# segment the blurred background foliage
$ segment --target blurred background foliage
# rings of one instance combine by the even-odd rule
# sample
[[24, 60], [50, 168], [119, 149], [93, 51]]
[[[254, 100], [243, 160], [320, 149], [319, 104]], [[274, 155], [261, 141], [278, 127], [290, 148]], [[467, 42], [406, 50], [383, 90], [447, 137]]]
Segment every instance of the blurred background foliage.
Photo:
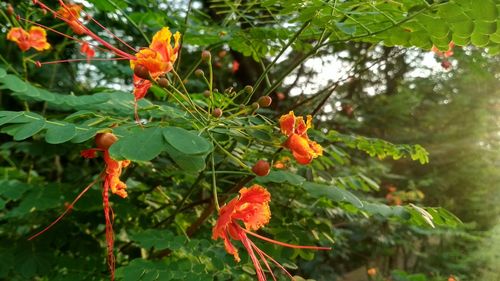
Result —
[[[308, 1], [296, 0], [234, 1], [91, 0], [74, 2], [83, 4], [88, 13], [131, 45], [146, 47], [148, 38], [164, 25], [183, 34], [182, 54], [176, 66], [193, 98], [201, 100], [206, 85], [190, 74], [200, 65], [200, 50], [209, 49], [212, 53], [216, 88], [223, 94], [231, 87], [239, 91], [247, 84], [255, 87], [250, 103], [267, 94], [273, 98], [272, 107], [258, 110], [258, 118], [241, 121], [241, 126], [276, 118], [294, 108], [297, 115], [315, 114], [315, 131], [310, 135], [325, 147], [325, 156], [304, 167], [288, 163], [288, 168], [254, 180], [268, 188], [272, 194], [272, 221], [263, 231], [276, 239], [301, 244], [334, 245], [331, 253], [294, 250], [261, 244], [263, 249], [285, 265], [294, 275], [316, 280], [447, 280], [451, 274], [457, 280], [499, 281], [499, 188], [500, 176], [499, 123], [500, 117], [499, 56], [498, 0], [414, 1]], [[51, 222], [102, 168], [100, 161], [80, 159], [79, 152], [94, 145], [89, 141], [98, 130], [119, 123], [125, 132], [132, 124], [131, 70], [126, 62], [104, 62], [61, 64], [39, 68], [22, 62], [31, 55], [42, 61], [80, 57], [78, 45], [49, 31], [50, 52], [22, 54], [14, 43], [0, 39], [0, 125], [3, 133], [0, 137], [0, 280], [106, 280], [108, 276], [105, 258], [104, 229], [100, 188], [94, 187], [80, 200], [68, 217], [35, 241], [26, 241], [29, 235]], [[210, 235], [215, 218], [199, 220], [210, 201], [211, 173], [205, 166], [205, 154], [184, 166], [169, 152], [151, 161], [139, 161], [124, 173], [131, 194], [127, 200], [113, 200], [118, 280], [254, 280], [256, 274], [246, 256], [238, 265]], [[262, 158], [269, 158], [277, 142], [272, 129], [247, 131], [250, 141], [231, 145], [232, 153], [249, 165]], [[186, 117], [178, 106], [155, 88], [141, 104], [140, 114], [182, 127]], [[46, 16], [29, 1], [2, 1], [2, 33], [18, 23], [6, 13], [7, 4], [12, 4], [16, 13], [68, 33], [69, 29], [51, 16]], [[217, 178], [222, 195], [234, 196], [231, 188], [242, 175], [222, 174]], [[55, 120], [63, 120], [66, 129], [74, 125], [90, 128], [89, 134], [77, 133], [66, 136], [49, 125]], [[445, 52], [451, 39], [456, 45], [453, 56], [445, 59], [430, 51], [433, 45]], [[219, 141], [227, 143], [235, 139], [232, 130], [219, 129]], [[417, 205], [435, 207], [424, 209], [432, 216], [431, 224]], [[236, 169], [220, 158], [221, 171]], [[14, 123], [26, 124], [24, 132]], [[261, 139], [254, 145], [250, 139]]]

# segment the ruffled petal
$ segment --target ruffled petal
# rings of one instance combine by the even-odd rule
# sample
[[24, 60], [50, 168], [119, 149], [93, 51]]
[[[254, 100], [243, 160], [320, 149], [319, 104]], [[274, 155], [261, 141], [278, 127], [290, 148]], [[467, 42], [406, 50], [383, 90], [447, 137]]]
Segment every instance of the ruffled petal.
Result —
[[294, 133], [295, 123], [295, 116], [293, 111], [290, 111], [288, 114], [284, 115], [281, 116], [279, 121], [282, 134], [289, 136]]

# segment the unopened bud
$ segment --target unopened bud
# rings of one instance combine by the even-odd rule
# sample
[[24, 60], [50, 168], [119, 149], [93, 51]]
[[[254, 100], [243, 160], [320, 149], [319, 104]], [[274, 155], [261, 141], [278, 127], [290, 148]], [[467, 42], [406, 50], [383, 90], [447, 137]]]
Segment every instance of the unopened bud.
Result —
[[201, 58], [203, 62], [207, 62], [211, 60], [211, 55], [210, 51], [206, 50], [203, 50], [201, 54]]
[[270, 170], [270, 163], [264, 160], [260, 160], [255, 163], [256, 164], [252, 167], [252, 171], [258, 176], [266, 176], [269, 174]]
[[254, 111], [258, 110], [260, 108], [259, 103], [255, 102], [251, 104], [251, 106]]
[[212, 113], [212, 116], [216, 118], [217, 118], [221, 117], [223, 113], [221, 109], [219, 108], [215, 108]]
[[244, 87], [244, 91], [249, 94], [251, 94], [253, 91], [253, 87], [249, 85], [248, 85]]
[[218, 57], [220, 58], [224, 58], [226, 56], [227, 52], [226, 50], [222, 50], [218, 52]]
[[262, 107], [268, 107], [270, 106], [272, 102], [272, 98], [268, 96], [261, 96], [258, 100], [259, 105]]
[[203, 77], [204, 75], [204, 74], [203, 70], [199, 69], [196, 69], [194, 73], [195, 75], [195, 76], [199, 77]]
[[203, 93], [203, 95], [207, 98], [208, 98], [212, 95], [211, 94], [209, 90], [205, 90]]
[[43, 66], [42, 65], [40, 61], [36, 61], [35, 64], [35, 66], [39, 68]]
[[10, 3], [8, 4], [7, 5], [6, 11], [7, 15], [9, 15], [10, 16], [14, 14], [14, 9], [13, 7]]
[[137, 77], [148, 80], [150, 79], [149, 71], [148, 70], [145, 66], [141, 65], [136, 65], [134, 68], [134, 73]]
[[109, 149], [110, 146], [118, 140], [118, 139], [114, 134], [110, 133], [100, 133], [95, 136], [95, 142], [98, 148], [106, 150]]
[[163, 88], [167, 88], [169, 86], [169, 82], [167, 78], [163, 77], [160, 77], [157, 81], [158, 85]]

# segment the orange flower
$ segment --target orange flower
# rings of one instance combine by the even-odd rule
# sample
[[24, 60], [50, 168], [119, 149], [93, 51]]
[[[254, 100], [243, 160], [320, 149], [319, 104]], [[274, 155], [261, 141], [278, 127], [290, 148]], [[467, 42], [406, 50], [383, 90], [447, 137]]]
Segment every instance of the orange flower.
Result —
[[[80, 20], [80, 15], [82, 11], [81, 5], [71, 4], [66, 4], [63, 0], [59, 0], [60, 7], [56, 12], [41, 1], [34, 1], [34, 3], [40, 6], [44, 11], [48, 11], [69, 25], [75, 33], [88, 36], [100, 45], [98, 49], [117, 55], [113, 58], [97, 58], [94, 60], [126, 60], [130, 61], [130, 66], [134, 72], [133, 79], [135, 103], [135, 109], [136, 121], [140, 121], [137, 114], [137, 101], [144, 97], [152, 84], [149, 79], [157, 79], [161, 76], [171, 71], [179, 53], [181, 36], [179, 31], [172, 35], [168, 27], [164, 27], [153, 36], [152, 42], [149, 47], [138, 50], [134, 48], [125, 42], [100, 23], [88, 15], [85, 18], [93, 22], [111, 36], [133, 52], [132, 53], [125, 51], [111, 44], [85, 26]], [[59, 32], [51, 28], [46, 28], [65, 37], [87, 45], [81, 46], [91, 46], [87, 42]], [[71, 60], [63, 60], [48, 62], [35, 62], [38, 66], [63, 62], [80, 61], [82, 59], [75, 59]], [[81, 51], [86, 54], [89, 61], [94, 54], [90, 47]], [[140, 66], [141, 71], [137, 71], [136, 66]], [[30, 23], [31, 21], [22, 18], [20, 19]], [[174, 41], [173, 46], [171, 43], [173, 37]]]
[[50, 48], [50, 44], [47, 42], [45, 29], [36, 26], [32, 26], [28, 32], [21, 28], [17, 27], [11, 28], [7, 35], [7, 39], [14, 42], [18, 44], [19, 48], [24, 52], [32, 48], [36, 49], [37, 51], [41, 51], [46, 50]]
[[322, 147], [315, 142], [310, 140], [307, 134], [307, 130], [312, 126], [312, 115], [307, 115], [307, 121], [304, 121], [303, 116], [295, 117], [294, 112], [290, 110], [289, 114], [281, 116], [279, 121], [280, 123], [281, 132], [288, 137], [283, 146], [291, 150], [294, 157], [299, 164], [308, 164], [315, 158], [322, 155], [323, 151]]
[[70, 27], [73, 31], [75, 33], [79, 35], [81, 35], [85, 33], [85, 29], [79, 22], [79, 18], [82, 10], [82, 6], [77, 4], [66, 4], [68, 5], [61, 6], [57, 12], [59, 16], [67, 20], [67, 22]]
[[[180, 46], [179, 44], [181, 35], [178, 31], [173, 35], [174, 39], [174, 44], [172, 47], [171, 42], [172, 34], [168, 27], [164, 27], [154, 35], [152, 42], [148, 48], [141, 49], [135, 56], [136, 59], [130, 60], [130, 65], [133, 71], [138, 64], [146, 68], [151, 78], [156, 79], [161, 75], [165, 74], [171, 71], [173, 67], [173, 64], [177, 58]], [[134, 84], [135, 88], [134, 93], [136, 100], [143, 98], [151, 86], [151, 83], [145, 83], [150, 81], [148, 80], [134, 75]]]
[[[252, 232], [261, 228], [269, 222], [271, 215], [269, 204], [271, 197], [270, 193], [263, 187], [255, 184], [249, 188], [241, 188], [239, 197], [235, 198], [222, 207], [219, 212], [219, 217], [213, 229], [212, 237], [215, 241], [220, 238], [224, 241], [225, 248], [228, 253], [233, 255], [236, 261], [240, 261], [238, 250], [231, 242], [231, 239], [241, 241], [251, 259], [256, 271], [257, 275], [259, 281], [263, 281], [267, 280], [260, 262], [257, 255], [271, 274], [275, 281], [275, 278], [269, 265], [268, 261], [272, 262], [285, 272], [291, 278], [293, 278], [289, 272], [279, 263], [259, 248], [248, 238], [247, 234], [251, 235], [268, 242], [287, 247], [302, 249], [329, 250], [332, 248], [324, 247], [306, 246], [294, 245], [281, 242], [264, 237]], [[239, 226], [241, 221], [245, 227]]]

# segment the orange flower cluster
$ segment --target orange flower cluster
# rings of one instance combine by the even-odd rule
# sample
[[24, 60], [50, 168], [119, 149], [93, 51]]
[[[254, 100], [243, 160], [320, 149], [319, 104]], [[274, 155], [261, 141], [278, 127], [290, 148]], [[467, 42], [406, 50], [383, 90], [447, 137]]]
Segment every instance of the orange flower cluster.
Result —
[[7, 35], [7, 39], [16, 43], [20, 49], [24, 52], [32, 48], [38, 51], [42, 51], [45, 50], [50, 49], [51, 45], [47, 42], [45, 29], [36, 26], [32, 26], [29, 31], [29, 32], [19, 27], [11, 28]]
[[298, 163], [303, 165], [308, 164], [315, 158], [322, 155], [323, 151], [322, 147], [315, 142], [310, 140], [307, 134], [307, 130], [312, 127], [312, 115], [307, 115], [307, 121], [304, 121], [303, 116], [297, 117], [295, 116], [292, 110], [288, 114], [281, 116], [279, 121], [282, 134], [288, 137], [283, 146], [289, 149]]
[[[54, 16], [65, 22], [76, 34], [88, 36], [101, 45], [100, 50], [110, 52], [118, 57], [109, 60], [129, 60], [131, 68], [134, 72], [133, 80], [134, 86], [134, 95], [136, 101], [142, 99], [146, 94], [152, 84], [150, 79], [156, 79], [172, 70], [174, 61], [176, 61], [180, 47], [180, 40], [181, 36], [179, 32], [172, 34], [168, 27], [164, 27], [153, 36], [152, 42], [148, 47], [137, 50], [122, 40], [108, 29], [87, 14], [84, 19], [92, 21], [128, 48], [134, 52], [132, 54], [122, 50], [114, 46], [89, 29], [85, 25], [80, 19], [81, 13], [83, 13], [82, 6], [75, 4], [67, 4], [60, 0], [60, 7], [56, 12], [41, 1], [34, 2], [44, 10], [51, 12]], [[93, 45], [85, 41], [63, 34], [62, 35], [73, 40], [78, 41], [81, 45], [81, 52], [86, 55], [88, 59], [95, 55]], [[45, 62], [38, 65], [53, 63], [56, 62]], [[172, 47], [171, 40], [173, 36], [174, 43]], [[60, 32], [50, 29], [55, 32], [61, 34]], [[68, 60], [63, 62], [70, 62]]]
[[[239, 197], [233, 199], [221, 208], [217, 222], [213, 229], [212, 239], [216, 240], [220, 238], [224, 241], [225, 248], [228, 253], [233, 255], [236, 261], [240, 261], [238, 250], [231, 242], [231, 239], [241, 241], [251, 259], [256, 271], [257, 275], [259, 281], [263, 281], [267, 280], [261, 264], [257, 256], [259, 257], [262, 262], [271, 274], [274, 280], [276, 280], [268, 262], [268, 260], [272, 262], [287, 274], [291, 278], [293, 278], [289, 272], [279, 263], [259, 248], [248, 238], [247, 234], [251, 235], [268, 242], [282, 246], [301, 249], [328, 250], [332, 248], [323, 247], [294, 245], [281, 242], [264, 237], [252, 232], [257, 230], [269, 223], [271, 215], [269, 204], [271, 197], [270, 193], [262, 186], [256, 184], [248, 188], [241, 188]], [[245, 227], [240, 226], [241, 221]]]
[[145, 68], [148, 73], [142, 77], [137, 76], [137, 70], [134, 74], [134, 95], [137, 101], [138, 100], [144, 97], [151, 86], [152, 85], [149, 77], [156, 80], [160, 76], [172, 71], [173, 65], [177, 58], [180, 46], [180, 39], [181, 35], [178, 31], [173, 35], [174, 39], [174, 44], [172, 47], [171, 42], [172, 34], [168, 27], [164, 27], [153, 36], [152, 42], [148, 48], [144, 48], [134, 55], [136, 59], [130, 60], [130, 65], [133, 70], [139, 65]]

